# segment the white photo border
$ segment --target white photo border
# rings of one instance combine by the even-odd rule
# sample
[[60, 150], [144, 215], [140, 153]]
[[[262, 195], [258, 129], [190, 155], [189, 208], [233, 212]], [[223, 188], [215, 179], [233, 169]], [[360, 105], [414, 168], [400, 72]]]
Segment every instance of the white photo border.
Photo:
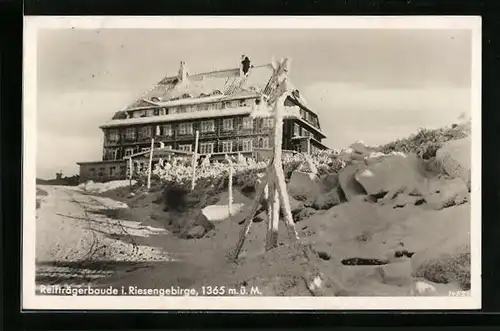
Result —
[[[481, 309], [481, 304], [481, 29], [481, 16], [299, 16], [151, 16], [147, 17], [93, 16], [78, 17], [46, 16], [26, 16], [24, 20], [23, 90], [23, 185], [22, 256], [22, 309], [79, 310], [216, 310], [404, 310], [465, 309]], [[36, 123], [37, 87], [37, 32], [41, 29], [119, 29], [184, 29], [188, 28], [217, 29], [282, 29], [286, 28], [301, 29], [466, 29], [472, 31], [471, 105], [472, 131], [471, 246], [471, 285], [470, 296], [464, 297], [139, 297], [45, 296], [35, 295], [35, 289], [36, 163], [37, 127]]]

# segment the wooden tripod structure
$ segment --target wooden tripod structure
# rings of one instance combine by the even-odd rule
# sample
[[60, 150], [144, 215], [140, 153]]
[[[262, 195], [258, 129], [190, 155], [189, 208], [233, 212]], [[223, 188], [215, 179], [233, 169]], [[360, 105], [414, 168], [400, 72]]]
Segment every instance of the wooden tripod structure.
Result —
[[284, 219], [288, 234], [292, 242], [298, 242], [299, 238], [293, 221], [289, 199], [287, 191], [284, 173], [282, 165], [282, 145], [283, 119], [285, 115], [284, 103], [286, 99], [291, 92], [288, 87], [289, 59], [285, 59], [273, 64], [274, 70], [273, 81], [275, 88], [267, 101], [267, 107], [273, 107], [274, 124], [273, 139], [273, 155], [267, 168], [264, 177], [260, 179], [254, 202], [250, 211], [246, 218], [236, 247], [232, 257], [237, 259], [241, 251], [252, 224], [255, 215], [259, 209], [261, 202], [263, 198], [267, 200], [267, 215], [268, 221], [266, 241], [266, 251], [275, 248], [278, 244], [278, 230], [280, 215], [280, 209], [283, 209]]

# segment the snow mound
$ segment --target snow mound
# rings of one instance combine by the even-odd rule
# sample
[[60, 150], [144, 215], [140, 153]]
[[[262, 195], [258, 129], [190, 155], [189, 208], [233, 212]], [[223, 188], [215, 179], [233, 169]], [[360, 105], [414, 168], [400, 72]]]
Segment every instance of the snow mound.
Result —
[[[90, 181], [80, 184], [78, 187], [83, 190], [90, 193], [103, 193], [107, 191], [119, 188], [129, 186], [131, 181], [127, 180], [117, 180], [115, 181], [111, 181], [103, 183], [96, 183], [92, 181]], [[136, 184], [136, 180], [132, 180], [132, 185]]]

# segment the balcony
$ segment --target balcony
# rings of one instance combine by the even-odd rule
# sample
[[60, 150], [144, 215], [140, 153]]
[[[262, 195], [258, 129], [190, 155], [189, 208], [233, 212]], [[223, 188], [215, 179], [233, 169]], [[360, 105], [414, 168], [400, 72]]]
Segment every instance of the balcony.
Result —
[[104, 142], [104, 146], [116, 146], [120, 144], [120, 139], [105, 139]]

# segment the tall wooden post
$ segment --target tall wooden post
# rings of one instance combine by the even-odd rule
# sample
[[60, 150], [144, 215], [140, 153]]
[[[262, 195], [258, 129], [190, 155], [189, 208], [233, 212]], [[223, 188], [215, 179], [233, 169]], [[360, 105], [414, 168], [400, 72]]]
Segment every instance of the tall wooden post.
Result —
[[196, 166], [197, 157], [198, 149], [199, 132], [197, 129], [195, 136], [195, 145], [194, 152], [192, 158], [192, 175], [191, 190], [194, 190], [195, 184]]
[[273, 154], [266, 173], [266, 179], [263, 179], [258, 188], [253, 207], [246, 219], [233, 255], [233, 259], [237, 259], [249, 230], [256, 211], [257, 211], [262, 196], [269, 196], [268, 207], [268, 230], [266, 238], [266, 251], [277, 246], [277, 240], [280, 211], [280, 207], [282, 208], [289, 237], [292, 242], [298, 241], [299, 239], [292, 216], [286, 185], [282, 162], [282, 143], [283, 129], [284, 103], [289, 94], [289, 90], [287, 84], [287, 79], [289, 63], [286, 58], [274, 67], [275, 72], [273, 78], [277, 85], [268, 102], [274, 109], [274, 130], [272, 131], [273, 137]]
[[290, 203], [288, 195], [284, 173], [282, 165], [282, 144], [284, 107], [284, 103], [288, 95], [284, 94], [278, 98], [275, 104], [275, 118], [274, 141], [274, 159], [273, 165], [275, 178], [275, 182], [279, 200], [280, 201], [275, 203], [283, 209], [285, 223], [290, 237], [298, 241], [299, 239], [293, 220]]
[[129, 186], [132, 187], [132, 181], [134, 168], [133, 165], [132, 157], [129, 157]]
[[154, 147], [154, 138], [151, 139], [151, 144], [149, 160], [148, 171], [147, 185], [147, 189], [149, 192], [151, 185], [151, 180], [152, 166], [152, 162]]
[[229, 168], [229, 172], [228, 191], [228, 208], [229, 216], [231, 216], [232, 212], [233, 194], [232, 190], [233, 182], [233, 166], [232, 162], [228, 157]]

